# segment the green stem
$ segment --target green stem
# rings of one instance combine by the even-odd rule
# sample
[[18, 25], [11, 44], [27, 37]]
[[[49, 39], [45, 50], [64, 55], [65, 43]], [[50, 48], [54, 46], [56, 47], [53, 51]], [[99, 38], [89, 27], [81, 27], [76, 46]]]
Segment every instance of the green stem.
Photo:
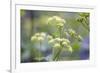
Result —
[[[57, 57], [56, 58], [57, 62], [59, 60], [60, 56], [62, 50], [60, 50]], [[60, 47], [60, 49], [61, 49], [61, 48]]]
[[85, 23], [89, 31], [89, 22], [88, 24], [86, 20], [84, 20]]
[[[57, 61], [59, 59], [61, 51], [61, 49], [60, 47], [57, 53], [53, 59], [55, 61]], [[58, 30], [60, 31], [60, 38], [63, 36], [61, 35], [62, 33], [61, 34], [62, 30], [63, 29]], [[61, 41], [60, 44], [61, 46]]]
[[89, 28], [83, 23], [82, 24], [89, 32]]
[[39, 53], [39, 63], [40, 61], [40, 52], [41, 46], [41, 42], [40, 40], [40, 44]]
[[84, 18], [84, 22], [87, 24], [85, 25], [89, 25], [86, 18], [85, 20]]
[[61, 50], [60, 48], [59, 50], [55, 56], [54, 55], [53, 61], [57, 61], [59, 57], [57, 56], [60, 56]]

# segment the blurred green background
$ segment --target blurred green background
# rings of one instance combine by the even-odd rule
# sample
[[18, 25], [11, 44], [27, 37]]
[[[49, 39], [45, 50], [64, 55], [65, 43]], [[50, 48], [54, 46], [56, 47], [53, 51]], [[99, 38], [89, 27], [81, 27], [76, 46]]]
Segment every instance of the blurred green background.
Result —
[[[89, 59], [89, 31], [85, 30], [87, 29], [83, 27], [82, 23], [77, 22], [76, 18], [80, 17], [79, 14], [79, 13], [83, 13], [81, 12], [69, 12], [53, 11], [45, 11], [29, 10], [25, 10], [21, 9], [20, 12], [20, 16], [21, 24], [20, 22], [21, 29], [20, 27], [21, 33], [21, 48], [20, 46], [21, 50], [21, 63], [33, 62], [37, 62], [39, 61], [35, 58], [39, 55], [38, 52], [41, 52], [41, 62], [46, 62], [51, 61], [52, 51], [52, 50], [48, 44], [46, 39], [44, 42], [43, 42], [41, 50], [38, 49], [38, 44], [35, 43], [30, 41], [32, 36], [36, 33], [39, 32], [45, 32], [47, 34], [57, 34], [56, 31], [57, 31], [57, 27], [54, 25], [48, 25], [47, 22], [48, 18], [54, 16], [58, 16], [64, 19], [65, 19], [66, 22], [65, 27], [66, 29], [70, 28], [74, 29], [77, 33], [81, 35], [83, 39], [84, 40], [80, 42], [76, 40], [70, 43], [73, 45], [71, 45], [74, 51], [70, 54], [71, 53], [67, 53], [63, 51], [64, 52], [60, 55], [62, 56], [61, 58], [62, 62], [64, 60], [68, 61], [66, 60], [82, 60]], [[72, 38], [71, 40], [73, 40]], [[88, 21], [89, 23], [89, 20]]]

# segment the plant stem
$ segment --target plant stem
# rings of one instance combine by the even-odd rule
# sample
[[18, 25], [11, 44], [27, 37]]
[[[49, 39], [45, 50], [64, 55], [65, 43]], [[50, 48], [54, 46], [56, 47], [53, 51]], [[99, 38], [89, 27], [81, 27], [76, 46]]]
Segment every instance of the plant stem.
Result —
[[[60, 47], [57, 53], [53, 59], [54, 61], [58, 61], [58, 60], [60, 56], [60, 54], [62, 49]], [[63, 36], [61, 35], [62, 33], [61, 34], [62, 30], [63, 29], [58, 30], [60, 31], [60, 38]], [[61, 46], [61, 41], [60, 44]]]
[[62, 51], [60, 47], [60, 50], [57, 57], [56, 58], [57, 62], [59, 60], [61, 52]]
[[83, 22], [82, 24], [89, 32], [89, 28], [87, 26], [87, 24], [86, 26]]
[[61, 49], [59, 49], [59, 50], [53, 59], [53, 61], [57, 61], [60, 55], [61, 51]]
[[39, 63], [40, 61], [40, 52], [41, 46], [41, 42], [40, 40], [40, 44], [39, 53]]

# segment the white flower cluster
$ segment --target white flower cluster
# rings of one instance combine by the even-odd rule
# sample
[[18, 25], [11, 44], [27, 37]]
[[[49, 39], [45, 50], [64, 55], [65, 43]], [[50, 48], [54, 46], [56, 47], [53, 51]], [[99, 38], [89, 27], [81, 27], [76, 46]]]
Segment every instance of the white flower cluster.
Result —
[[70, 46], [70, 41], [68, 39], [62, 38], [54, 38], [56, 39], [51, 39], [49, 40], [49, 44], [51, 44], [52, 45], [54, 49], [63, 49], [68, 51], [71, 52], [73, 51], [71, 45]]
[[63, 27], [66, 22], [65, 20], [57, 16], [55, 16], [48, 18], [47, 23], [48, 24], [53, 25], [57, 25], [58, 29], [59, 28]]
[[34, 34], [31, 38], [31, 41], [36, 41], [40, 42], [44, 40], [46, 36], [47, 35], [43, 32], [39, 33]]

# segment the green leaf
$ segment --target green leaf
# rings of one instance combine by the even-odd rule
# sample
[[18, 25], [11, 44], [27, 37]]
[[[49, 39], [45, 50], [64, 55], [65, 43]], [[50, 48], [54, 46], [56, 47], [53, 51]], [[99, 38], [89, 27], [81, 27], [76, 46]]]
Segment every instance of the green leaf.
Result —
[[80, 43], [76, 41], [76, 43], [75, 41], [72, 45], [73, 50], [75, 51], [79, 51], [80, 47]]

